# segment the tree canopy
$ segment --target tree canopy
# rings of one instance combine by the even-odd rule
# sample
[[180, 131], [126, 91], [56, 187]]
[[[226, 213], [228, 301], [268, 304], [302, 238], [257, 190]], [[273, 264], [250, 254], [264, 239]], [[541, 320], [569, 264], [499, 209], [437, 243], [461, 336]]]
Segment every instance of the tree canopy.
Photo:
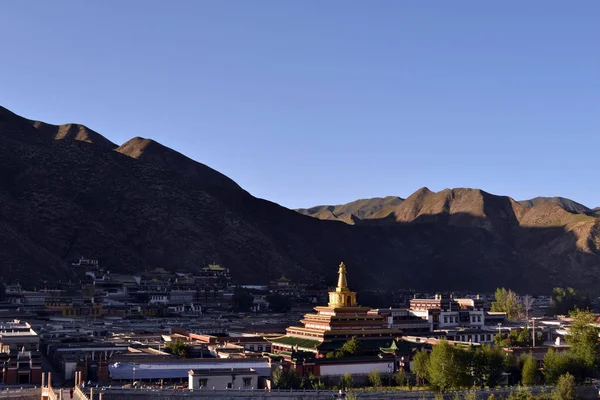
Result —
[[552, 400], [573, 400], [577, 398], [575, 390], [575, 380], [572, 374], [567, 373], [560, 376], [558, 380], [557, 385], [552, 395]]
[[417, 351], [413, 358], [413, 372], [417, 378], [417, 382], [422, 384], [428, 379], [429, 363], [429, 353], [422, 349]]
[[429, 358], [428, 373], [428, 379], [430, 384], [433, 389], [439, 392], [445, 392], [453, 388], [463, 387], [465, 370], [466, 364], [462, 362], [465, 351], [453, 348], [446, 340], [442, 340], [438, 344], [434, 346]]
[[289, 389], [293, 387], [295, 378], [294, 371], [290, 369], [277, 368], [273, 373], [272, 377], [273, 379], [273, 384], [278, 388], [285, 389]]
[[[494, 337], [494, 343], [499, 346], [508, 347], [527, 347], [532, 346], [533, 342], [532, 337], [532, 333], [529, 329], [517, 330], [512, 329], [509, 334], [496, 334]], [[539, 332], [536, 335], [537, 344], [542, 343], [543, 339], [543, 334]]]
[[569, 345], [572, 355], [577, 359], [587, 368], [594, 368], [598, 363], [600, 357], [598, 341], [598, 329], [595, 325], [595, 316], [589, 311], [576, 310], [571, 313], [573, 320], [571, 323], [566, 340]]
[[501, 379], [505, 367], [506, 359], [504, 351], [498, 347], [482, 346], [471, 352], [471, 359], [473, 384], [481, 387], [486, 386], [493, 387], [498, 385]]
[[537, 363], [532, 354], [525, 355], [523, 364], [521, 372], [521, 384], [525, 386], [531, 386], [536, 384], [537, 380], [538, 368]]
[[165, 352], [185, 358], [189, 357], [189, 354], [192, 347], [187, 344], [181, 340], [177, 340], [169, 342], [165, 346]]
[[508, 320], [513, 320], [517, 319], [523, 310], [523, 305], [520, 303], [518, 295], [513, 291], [509, 289], [501, 288], [497, 288], [495, 294], [495, 300], [492, 304], [492, 312], [506, 312]]
[[355, 337], [351, 337], [353, 338], [346, 342], [331, 356], [328, 354], [329, 357], [339, 357], [337, 358], [352, 356], [362, 355], [364, 352], [362, 344], [360, 340]]
[[553, 289], [553, 292], [551, 298], [551, 305], [548, 311], [549, 315], [567, 315], [571, 312], [577, 309], [589, 309], [591, 305], [590, 298], [570, 287], [565, 288], [557, 287]]

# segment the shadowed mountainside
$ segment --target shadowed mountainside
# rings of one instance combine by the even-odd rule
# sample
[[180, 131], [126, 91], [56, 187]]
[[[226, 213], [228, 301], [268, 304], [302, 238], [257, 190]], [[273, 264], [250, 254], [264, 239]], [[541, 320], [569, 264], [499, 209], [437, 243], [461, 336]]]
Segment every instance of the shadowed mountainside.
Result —
[[[190, 271], [214, 262], [230, 267], [234, 279], [247, 283], [264, 283], [283, 274], [297, 280], [334, 282], [340, 260], [348, 263], [350, 284], [357, 289], [410, 287], [427, 290], [490, 290], [503, 285], [519, 290], [543, 291], [560, 284], [592, 288], [600, 282], [598, 248], [598, 220], [588, 216], [571, 214], [552, 203], [526, 208], [508, 198], [470, 189], [458, 189], [437, 194], [423, 189], [402, 202], [398, 199], [372, 213], [359, 207], [347, 214], [357, 225], [312, 218], [250, 195], [227, 177], [168, 148], [147, 139], [135, 138], [118, 148], [107, 146], [100, 135], [84, 141], [80, 135], [52, 135], [0, 106], [0, 272], [4, 279], [18, 279], [29, 284], [41, 279], [71, 276], [66, 260], [82, 255], [97, 257], [110, 271], [131, 272], [160, 267], [173, 270]], [[354, 215], [362, 212], [367, 216], [363, 221]]]
[[71, 124], [55, 125], [49, 124], [39, 121], [30, 121], [29, 122], [42, 133], [56, 140], [60, 140], [64, 139], [81, 141], [112, 149], [116, 148], [118, 146], [98, 133], [81, 124]]
[[205, 165], [192, 160], [182, 154], [164, 146], [154, 140], [139, 137], [135, 137], [117, 148], [117, 152], [153, 165], [161, 167], [169, 170], [176, 171], [188, 177], [201, 182], [206, 185], [210, 185], [217, 186], [234, 190], [242, 190], [233, 180]]

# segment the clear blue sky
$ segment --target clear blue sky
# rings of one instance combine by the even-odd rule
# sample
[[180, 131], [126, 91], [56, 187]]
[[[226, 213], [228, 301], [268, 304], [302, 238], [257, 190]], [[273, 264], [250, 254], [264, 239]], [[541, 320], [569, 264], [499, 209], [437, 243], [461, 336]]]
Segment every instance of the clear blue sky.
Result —
[[538, 196], [566, 196], [592, 207], [600, 206], [600, 1], [349, 1], [4, 1], [0, 1], [0, 104], [24, 116], [53, 123], [82, 122], [119, 144], [137, 135], [152, 138], [222, 172], [255, 195], [291, 207], [341, 203], [360, 198], [391, 195], [407, 196], [423, 185], [437, 191], [449, 187], [475, 187], [520, 199]]

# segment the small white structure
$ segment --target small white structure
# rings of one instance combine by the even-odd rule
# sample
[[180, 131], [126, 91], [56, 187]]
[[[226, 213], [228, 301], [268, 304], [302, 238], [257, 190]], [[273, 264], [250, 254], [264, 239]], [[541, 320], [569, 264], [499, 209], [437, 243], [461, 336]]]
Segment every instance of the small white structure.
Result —
[[225, 368], [219, 369], [195, 370], [190, 370], [188, 374], [188, 388], [191, 390], [214, 389], [248, 389], [257, 388], [258, 382], [258, 374], [254, 369], [248, 368], [229, 369]]
[[325, 376], [338, 377], [342, 376], [346, 373], [349, 373], [353, 375], [367, 375], [373, 371], [377, 370], [382, 374], [386, 374], [394, 371], [393, 359], [391, 360], [388, 359], [375, 362], [350, 362], [352, 361], [333, 363], [320, 366], [320, 376]]

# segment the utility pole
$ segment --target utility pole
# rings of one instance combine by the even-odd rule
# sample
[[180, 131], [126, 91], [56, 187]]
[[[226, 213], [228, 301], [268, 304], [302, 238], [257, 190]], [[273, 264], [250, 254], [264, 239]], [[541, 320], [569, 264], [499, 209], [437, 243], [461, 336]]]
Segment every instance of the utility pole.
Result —
[[532, 336], [533, 342], [532, 340], [533, 346], [534, 349], [536, 344], [535, 326], [535, 319], [532, 318]]

